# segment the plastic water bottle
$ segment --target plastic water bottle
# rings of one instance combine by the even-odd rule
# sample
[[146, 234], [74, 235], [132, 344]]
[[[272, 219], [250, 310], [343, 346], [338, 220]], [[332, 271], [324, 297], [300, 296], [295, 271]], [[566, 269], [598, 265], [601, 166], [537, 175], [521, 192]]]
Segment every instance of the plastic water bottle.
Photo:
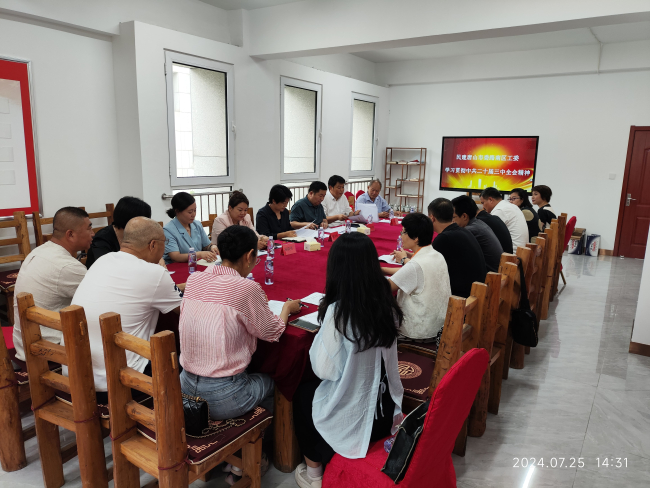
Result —
[[393, 437], [391, 437], [384, 442], [384, 446], [385, 452], [390, 453], [391, 450], [393, 446], [395, 439], [394, 435]]
[[267, 242], [267, 255], [272, 257], [273, 259], [275, 250], [273, 238], [271, 237], [270, 236]]
[[410, 213], [414, 213], [415, 212], [415, 208], [414, 206], [410, 206]]
[[371, 215], [369, 215], [367, 219], [367, 224], [372, 224], [373, 220], [373, 216]]
[[350, 233], [351, 231], [351, 221], [350, 219], [346, 219], [345, 224], [345, 231], [346, 233]]
[[273, 280], [274, 272], [274, 258], [267, 254], [267, 258], [265, 264], [265, 284], [268, 285], [273, 285], [274, 283], [274, 278]]
[[391, 221], [394, 217], [395, 216], [393, 207], [391, 206], [390, 205], [389, 212], [389, 218]]
[[321, 225], [318, 230], [318, 240], [322, 248], [324, 245], [324, 235], [325, 233], [323, 228]]
[[403, 245], [401, 235], [399, 235], [397, 239], [397, 250], [399, 251], [403, 250]]
[[248, 274], [246, 278], [252, 281], [254, 281], [255, 280], [252, 272]]
[[196, 269], [197, 257], [194, 248], [190, 248], [188, 254], [188, 268], [189, 274], [195, 273]]

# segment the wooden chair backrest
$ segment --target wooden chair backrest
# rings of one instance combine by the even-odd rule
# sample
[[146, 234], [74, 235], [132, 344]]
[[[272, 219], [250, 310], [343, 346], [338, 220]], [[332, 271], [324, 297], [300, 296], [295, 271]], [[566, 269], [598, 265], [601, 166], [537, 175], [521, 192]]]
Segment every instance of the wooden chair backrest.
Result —
[[13, 213], [13, 219], [4, 221], [0, 221], [0, 229], [13, 227], [15, 229], [16, 237], [12, 238], [0, 239], [0, 247], [12, 245], [17, 245], [19, 250], [18, 254], [4, 256], [0, 256], [0, 264], [4, 264], [14, 262], [23, 262], [31, 250], [29, 239], [26, 217], [24, 211], [18, 211]]
[[466, 309], [469, 308], [466, 313], [464, 327], [471, 326], [471, 332], [463, 339], [463, 343], [462, 351], [465, 352], [473, 348], [477, 347], [481, 333], [487, 319], [486, 315], [487, 311], [486, 301], [487, 297], [487, 284], [474, 281], [471, 288], [471, 294], [466, 301]]
[[[39, 246], [52, 239], [52, 233], [44, 233], [42, 227], [46, 225], [53, 225], [53, 217], [45, 218], [40, 216], [38, 212], [32, 213], [36, 245]], [[91, 220], [101, 218], [107, 218], [107, 225], [112, 225], [113, 221], [114, 204], [105, 204], [106, 210], [103, 212], [88, 213]], [[97, 232], [106, 226], [101, 226], [93, 227], [93, 232]], [[85, 210], [85, 207], [78, 207], [84, 210]]]
[[541, 293], [542, 297], [543, 295], [544, 282], [546, 277], [545, 269], [545, 261], [547, 257], [546, 252], [546, 239], [538, 235], [535, 244], [527, 244], [527, 247], [533, 252], [532, 260], [534, 264], [533, 268], [534, 272], [531, 281], [531, 288], [529, 291], [529, 299], [532, 311], [535, 313], [539, 322], [540, 318], [539, 315], [541, 302], [539, 298]]
[[558, 224], [554, 219], [551, 224], [544, 232], [546, 236], [546, 251], [547, 255], [546, 262], [546, 277], [543, 295], [543, 301], [540, 310], [540, 319], [546, 319], [548, 315], [548, 311], [549, 303], [552, 297], [553, 281], [557, 262], [554, 258], [556, 255], [559, 244], [558, 237]]
[[0, 438], [0, 463], [4, 472], [20, 470], [27, 464], [25, 451], [23, 433], [20, 419], [19, 398], [19, 388], [3, 334], [0, 334], [0, 412], [0, 430], [3, 434]]
[[[123, 332], [119, 314], [107, 313], [99, 316], [105, 357], [109, 403], [111, 414], [111, 431], [115, 469], [114, 477], [116, 486], [139, 486], [139, 471], [136, 466], [119, 458], [119, 444], [138, 434], [135, 429], [137, 421], [155, 432], [158, 457], [156, 466], [139, 466], [147, 472], [159, 473], [161, 486], [182, 486], [182, 480], [186, 486], [188, 477], [186, 460], [187, 448], [178, 361], [173, 331], [165, 331], [154, 334], [149, 342]], [[126, 349], [152, 361], [152, 378], [142, 374], [127, 366]], [[133, 401], [131, 392], [132, 388], [153, 396], [154, 411]], [[175, 468], [158, 471], [160, 466]], [[162, 478], [173, 478], [164, 485]]]
[[254, 212], [252, 207], [248, 207], [247, 212], [250, 218], [253, 225], [254, 227]]
[[566, 213], [562, 213], [557, 219], [558, 226], [556, 252], [556, 260], [553, 279], [553, 287], [551, 291], [551, 296], [555, 296], [557, 292], [559, 279], [560, 278], [561, 264], [562, 256], [564, 252], [564, 248], [563, 244], [565, 239], [566, 228], [568, 216]]
[[[78, 452], [82, 480], [98, 480], [97, 486], [108, 486], [100, 421], [98, 414], [87, 323], [83, 308], [75, 305], [64, 308], [59, 313], [36, 307], [32, 294], [22, 292], [16, 296], [18, 304], [25, 356], [28, 372], [33, 411], [36, 417], [51, 424], [58, 425], [77, 433]], [[72, 404], [72, 418], [66, 417], [65, 410], [61, 411], [55, 398], [55, 389], [71, 394]], [[42, 339], [40, 326], [51, 328], [63, 332], [64, 346]], [[49, 370], [48, 360], [68, 366], [68, 377]], [[43, 443], [50, 443], [50, 439], [43, 439], [37, 421], [37, 434], [39, 438], [39, 449], [43, 458]], [[44, 478], [49, 476], [44, 465]]]

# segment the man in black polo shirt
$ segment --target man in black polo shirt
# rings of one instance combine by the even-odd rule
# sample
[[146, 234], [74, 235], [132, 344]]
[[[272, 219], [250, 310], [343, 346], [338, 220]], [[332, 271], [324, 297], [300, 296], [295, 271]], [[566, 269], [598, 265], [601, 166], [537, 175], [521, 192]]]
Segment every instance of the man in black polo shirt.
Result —
[[433, 248], [442, 254], [447, 264], [452, 295], [466, 298], [470, 296], [472, 283], [476, 281], [484, 283], [487, 272], [484, 256], [480, 246], [475, 237], [467, 230], [459, 226], [453, 222], [454, 208], [450, 200], [443, 198], [437, 198], [430, 203], [428, 207], [429, 218], [433, 221], [434, 230], [438, 233], [432, 244]]
[[511, 254], [513, 253], [513, 247], [511, 235], [505, 223], [498, 217], [491, 215], [486, 210], [480, 210], [476, 217], [478, 219], [487, 224], [493, 231], [500, 243], [503, 249], [503, 252]]

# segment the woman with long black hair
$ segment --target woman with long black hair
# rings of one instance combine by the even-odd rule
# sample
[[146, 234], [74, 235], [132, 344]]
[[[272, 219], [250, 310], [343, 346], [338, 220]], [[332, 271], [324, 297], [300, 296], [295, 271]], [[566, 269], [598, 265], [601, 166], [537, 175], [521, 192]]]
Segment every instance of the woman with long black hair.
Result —
[[539, 218], [537, 213], [534, 209], [529, 199], [527, 191], [520, 188], [514, 188], [509, 195], [509, 201], [520, 208], [525, 217], [529, 233], [529, 242], [534, 242], [533, 239], [536, 238], [540, 231], [539, 224]]
[[370, 238], [360, 233], [342, 234], [332, 246], [328, 258], [325, 294], [320, 303], [318, 317], [321, 327], [310, 350], [311, 367], [320, 380], [301, 385], [293, 398], [294, 422], [299, 444], [306, 461], [297, 467], [295, 474], [296, 481], [301, 488], [319, 488], [322, 483], [323, 464], [327, 464], [335, 453], [351, 459], [365, 457], [370, 443], [394, 433], [402, 417], [401, 407], [403, 392], [398, 369], [396, 336], [403, 320], [403, 315], [380, 268], [377, 251]]

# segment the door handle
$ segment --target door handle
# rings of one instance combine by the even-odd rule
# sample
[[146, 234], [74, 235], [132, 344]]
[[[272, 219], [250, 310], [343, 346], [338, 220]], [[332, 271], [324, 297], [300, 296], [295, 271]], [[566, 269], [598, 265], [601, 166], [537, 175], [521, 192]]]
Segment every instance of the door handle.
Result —
[[626, 199], [626, 206], [630, 207], [630, 202], [632, 201], [636, 201], [636, 199], [632, 198], [630, 193], [628, 193]]

